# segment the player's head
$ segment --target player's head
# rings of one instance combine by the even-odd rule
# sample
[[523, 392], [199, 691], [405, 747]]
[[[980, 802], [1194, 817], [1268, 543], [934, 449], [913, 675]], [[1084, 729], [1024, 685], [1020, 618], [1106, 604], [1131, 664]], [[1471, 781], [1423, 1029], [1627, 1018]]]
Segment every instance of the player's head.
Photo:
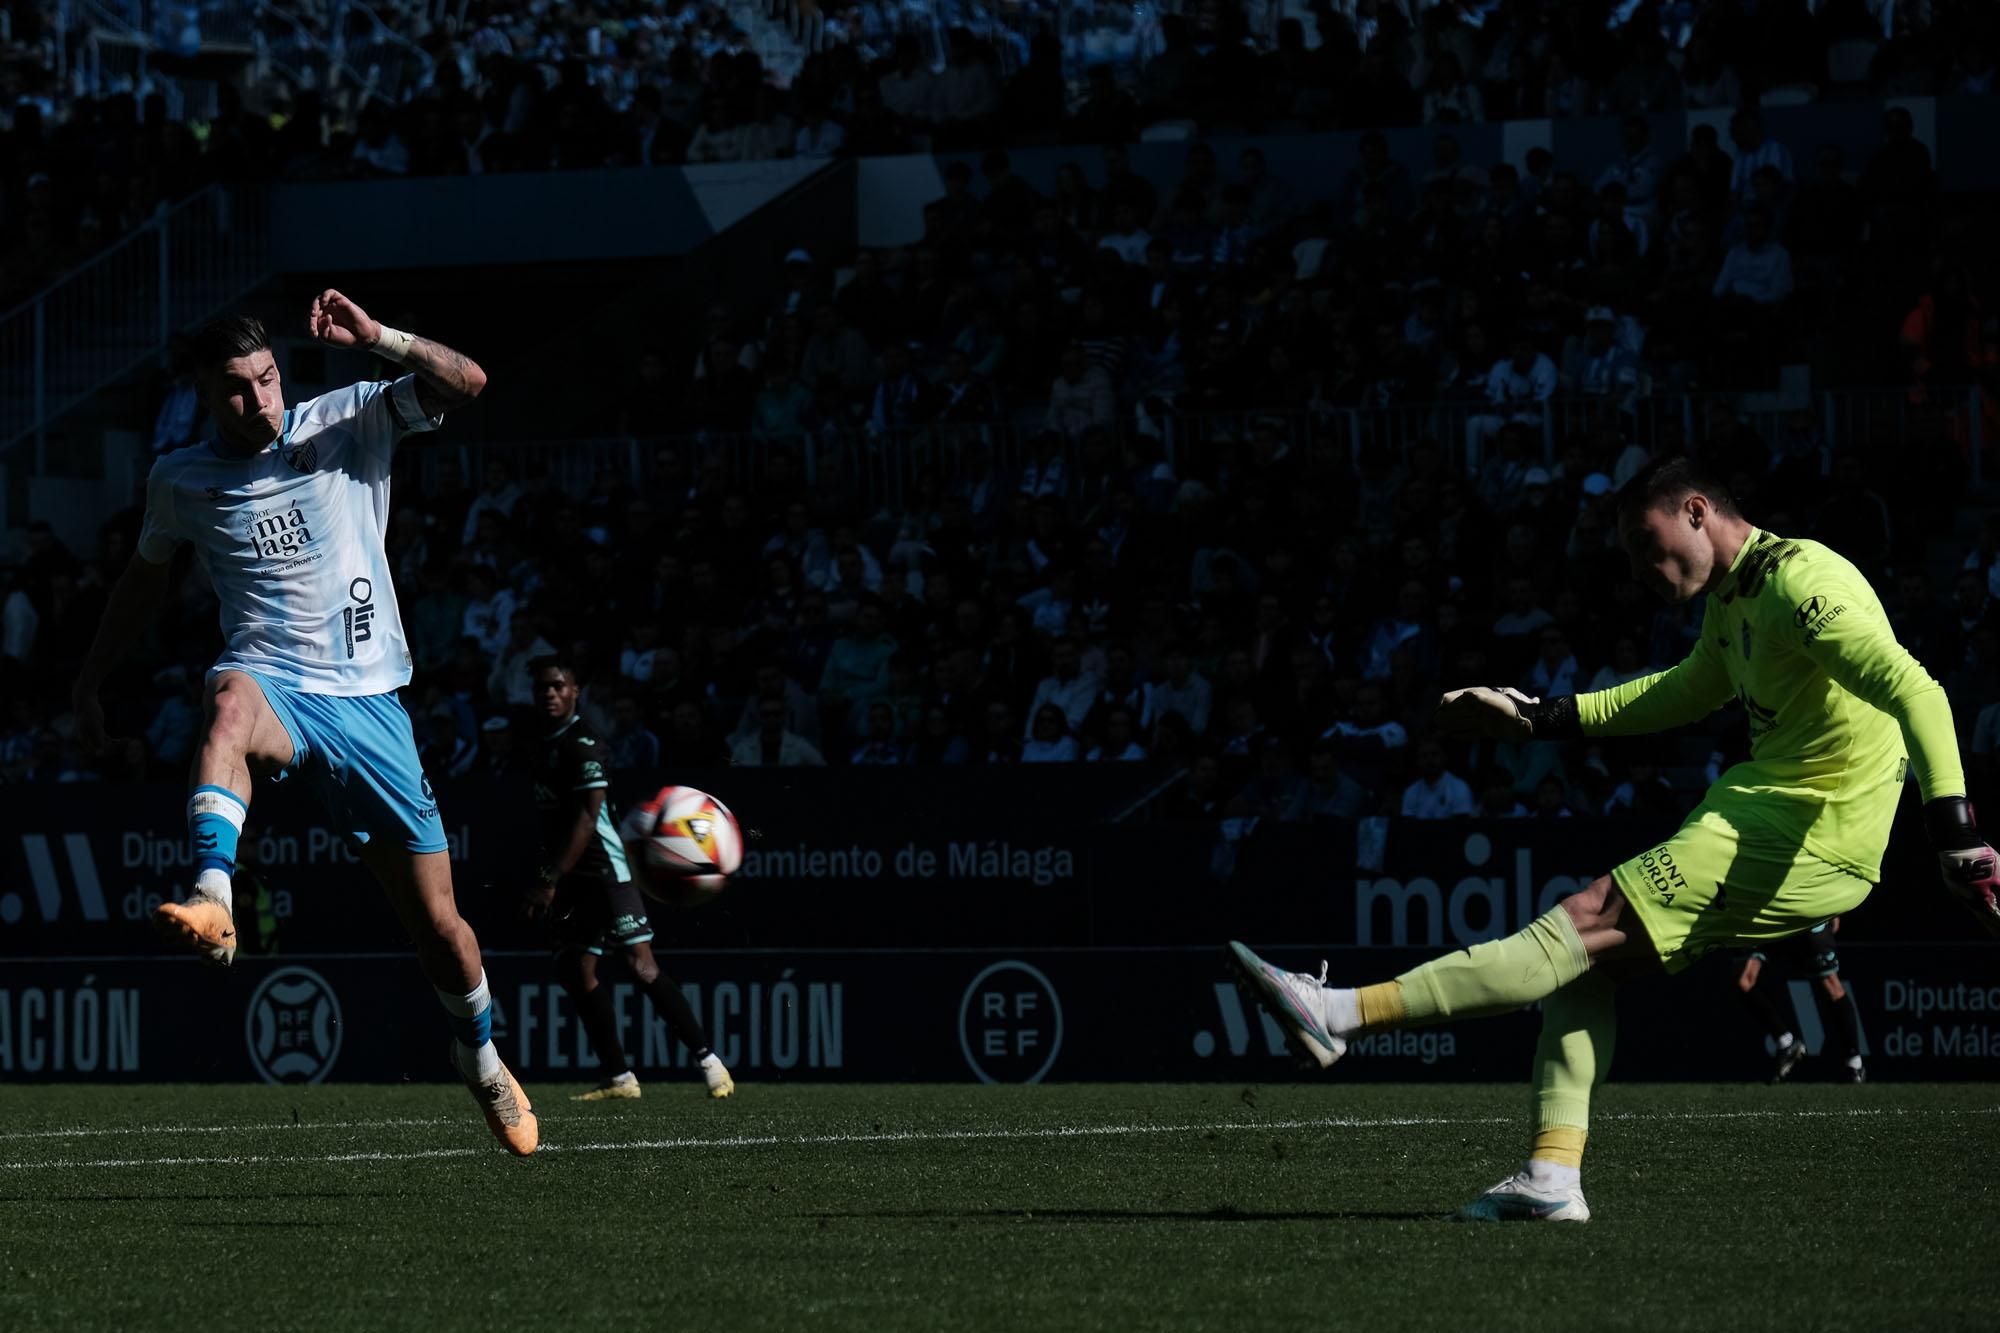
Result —
[[580, 690], [576, 670], [567, 657], [560, 655], [549, 655], [533, 659], [529, 664], [535, 701], [553, 726], [568, 722], [576, 711]]
[[1618, 532], [1636, 581], [1651, 588], [1671, 603], [1683, 603], [1708, 590], [1729, 567], [1719, 548], [1723, 537], [1740, 535], [1743, 520], [1731, 493], [1722, 481], [1685, 456], [1655, 458], [1641, 469], [1617, 493]]
[[224, 449], [244, 453], [260, 451], [278, 437], [283, 428], [284, 404], [281, 381], [266, 330], [258, 319], [241, 314], [212, 319], [195, 333], [190, 344], [198, 394], [215, 422]]

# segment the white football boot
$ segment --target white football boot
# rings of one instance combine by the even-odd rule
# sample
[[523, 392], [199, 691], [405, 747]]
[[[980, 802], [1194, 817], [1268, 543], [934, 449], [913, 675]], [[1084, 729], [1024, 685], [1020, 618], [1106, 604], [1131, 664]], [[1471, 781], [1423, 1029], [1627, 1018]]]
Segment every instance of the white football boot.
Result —
[[1320, 974], [1285, 972], [1267, 963], [1242, 943], [1232, 941], [1226, 950], [1240, 990], [1278, 1022], [1289, 1048], [1307, 1067], [1328, 1068], [1346, 1052], [1348, 1044], [1344, 1034], [1331, 1029], [1327, 1013], [1324, 961]]
[[714, 1099], [721, 1099], [731, 1097], [735, 1090], [735, 1084], [727, 1069], [715, 1055], [711, 1054], [700, 1063], [709, 1096]]
[[1520, 1221], [1587, 1222], [1591, 1215], [1579, 1185], [1568, 1186], [1539, 1183], [1525, 1169], [1495, 1185], [1457, 1212], [1457, 1219], [1463, 1221], [1506, 1222]]

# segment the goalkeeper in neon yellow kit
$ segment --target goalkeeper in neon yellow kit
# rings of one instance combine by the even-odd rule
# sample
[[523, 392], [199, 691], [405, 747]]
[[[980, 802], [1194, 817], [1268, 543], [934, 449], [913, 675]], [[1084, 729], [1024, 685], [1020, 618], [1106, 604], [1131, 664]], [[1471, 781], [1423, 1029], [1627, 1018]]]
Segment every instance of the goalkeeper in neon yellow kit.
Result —
[[1677, 972], [1715, 947], [1787, 937], [1854, 909], [1876, 881], [1907, 768], [1914, 771], [1945, 884], [1973, 907], [1989, 930], [2000, 931], [1995, 855], [1973, 825], [1947, 699], [1940, 687], [1896, 640], [1877, 597], [1854, 565], [1823, 545], [1762, 532], [1744, 519], [1725, 489], [1683, 458], [1650, 463], [1618, 493], [1618, 531], [1637, 578], [1673, 603], [1708, 596], [1700, 640], [1680, 665], [1608, 690], [1537, 700], [1511, 690], [1461, 689], [1444, 696], [1437, 723], [1444, 733], [1510, 739], [1634, 735], [1691, 723], [1735, 698], [1747, 714], [1753, 757], [1727, 771], [1669, 841], [1640, 852], [1513, 935], [1451, 953], [1384, 983], [1343, 990], [1307, 973], [1282, 972], [1235, 942], [1229, 956], [1241, 983], [1281, 1024], [1294, 1051], [1324, 1068], [1359, 1034], [1508, 1012], [1541, 1000], [1544, 1024], [1534, 1060], [1534, 1141], [1526, 1166], [1460, 1211], [1468, 1220], [1589, 1220], [1579, 1178], [1591, 1090], [1609, 1068], [1615, 1027], [1612, 980], [1648, 968]]

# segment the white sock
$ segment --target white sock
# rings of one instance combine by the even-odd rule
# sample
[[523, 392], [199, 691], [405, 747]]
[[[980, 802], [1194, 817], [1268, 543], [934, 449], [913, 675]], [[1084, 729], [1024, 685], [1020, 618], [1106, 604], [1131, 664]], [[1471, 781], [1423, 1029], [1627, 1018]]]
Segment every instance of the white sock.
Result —
[[1523, 1172], [1537, 1189], [1548, 1190], [1580, 1188], [1580, 1168], [1540, 1159], [1530, 1158]]
[[1790, 1032], [1786, 1032], [1777, 1037], [1777, 1044], [1780, 1050], [1788, 1048], [1793, 1045], [1796, 1039], [1794, 1035]]
[[1322, 987], [1320, 993], [1323, 1021], [1328, 1030], [1336, 1035], [1346, 1035], [1361, 1026], [1357, 991], [1350, 988]]
[[482, 1082], [499, 1076], [504, 1066], [490, 1037], [476, 1043], [466, 1038], [473, 1021], [484, 1015], [490, 1016], [490, 990], [483, 971], [474, 991], [461, 995], [440, 989], [436, 991], [443, 1006], [454, 1021], [452, 1025], [456, 1036], [455, 1053], [461, 1073], [467, 1077]]
[[612, 1077], [609, 1081], [610, 1085], [625, 1085], [637, 1082], [635, 1074], [630, 1070], [626, 1070]]
[[489, 1040], [475, 1049], [462, 1042], [457, 1043], [460, 1070], [477, 1081], [483, 1082], [499, 1077], [503, 1070], [503, 1064], [494, 1043]]
[[1847, 1063], [1848, 1067], [1852, 1069], [1859, 1069], [1863, 1067], [1863, 1062], [1862, 1057], [1858, 1054], [1854, 1054], [1849, 1057]]
[[218, 869], [211, 867], [200, 872], [197, 876], [194, 887], [197, 893], [217, 900], [233, 912], [232, 882], [230, 876]]

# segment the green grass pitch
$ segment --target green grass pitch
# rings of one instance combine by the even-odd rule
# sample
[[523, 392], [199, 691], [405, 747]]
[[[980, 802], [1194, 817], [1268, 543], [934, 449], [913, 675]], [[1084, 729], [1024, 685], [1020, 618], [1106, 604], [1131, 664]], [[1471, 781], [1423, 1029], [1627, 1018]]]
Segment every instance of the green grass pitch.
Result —
[[507, 1159], [487, 1138], [462, 1090], [443, 1087], [12, 1087], [0, 1092], [0, 1328], [213, 1329], [1201, 1329], [1991, 1329], [2000, 1326], [1999, 1089], [1989, 1086], [1611, 1087], [1602, 1091], [1584, 1182], [1597, 1219], [1586, 1226], [1468, 1226], [1445, 1220], [1451, 1209], [1513, 1168], [1524, 1145], [1523, 1088], [1344, 1085], [1332, 1080], [1268, 1086], [754, 1086], [713, 1104], [691, 1083], [653, 1083], [641, 1103], [572, 1104], [573, 1087], [538, 1086], [546, 1151], [533, 1161]]

